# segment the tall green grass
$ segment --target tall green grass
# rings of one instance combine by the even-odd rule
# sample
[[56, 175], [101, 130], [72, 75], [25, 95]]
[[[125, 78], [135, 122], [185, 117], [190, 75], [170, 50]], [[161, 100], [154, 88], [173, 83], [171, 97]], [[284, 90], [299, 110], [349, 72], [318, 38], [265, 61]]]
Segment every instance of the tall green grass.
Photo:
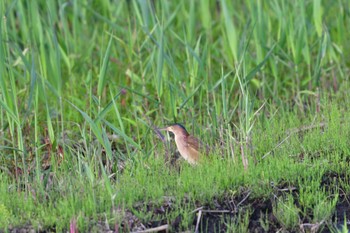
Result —
[[[297, 184], [306, 181], [295, 178], [300, 174], [306, 177], [326, 161], [331, 163], [322, 171], [346, 172], [345, 160], [347, 149], [346, 132], [339, 133], [340, 124], [347, 128], [346, 120], [347, 109], [341, 103], [348, 103], [348, 65], [347, 58], [350, 18], [347, 11], [349, 3], [344, 0], [329, 2], [299, 0], [295, 2], [275, 1], [131, 1], [37, 1], [5, 0], [0, 3], [1, 20], [0, 29], [0, 159], [1, 190], [0, 210], [4, 217], [0, 219], [0, 229], [23, 224], [31, 219], [33, 225], [47, 227], [54, 226], [57, 231], [66, 229], [73, 218], [81, 228], [87, 218], [103, 220], [105, 212], [111, 225], [118, 208], [132, 208], [136, 201], [158, 199], [165, 195], [181, 198], [189, 195], [192, 200], [208, 201], [214, 196], [219, 196], [228, 190], [235, 191], [240, 185], [251, 188], [256, 196], [266, 196], [271, 191], [268, 182], [289, 179]], [[183, 123], [193, 133], [215, 148], [213, 154], [221, 155], [197, 169], [181, 164], [180, 172], [163, 164], [164, 145], [154, 132], [154, 128], [175, 122]], [[316, 174], [314, 191], [305, 190], [305, 198], [321, 193], [317, 200], [303, 202], [304, 213], [316, 207], [315, 218], [319, 222], [317, 209], [334, 209], [334, 199], [328, 200], [329, 191], [320, 190], [317, 184], [322, 174]], [[317, 130], [305, 131], [302, 139], [298, 138], [298, 133], [285, 134], [293, 128], [321, 122], [327, 124], [327, 131]], [[313, 162], [312, 155], [321, 154], [310, 173], [303, 171]], [[190, 207], [179, 201], [175, 204], [188, 214]], [[304, 155], [305, 161], [297, 161], [298, 153]], [[329, 113], [328, 106], [334, 103], [336, 107]], [[289, 206], [290, 199], [280, 201]], [[262, 181], [265, 185], [262, 189], [257, 188]], [[205, 183], [196, 177], [205, 177]], [[58, 211], [48, 214], [54, 207]], [[287, 139], [280, 146], [281, 139]]]

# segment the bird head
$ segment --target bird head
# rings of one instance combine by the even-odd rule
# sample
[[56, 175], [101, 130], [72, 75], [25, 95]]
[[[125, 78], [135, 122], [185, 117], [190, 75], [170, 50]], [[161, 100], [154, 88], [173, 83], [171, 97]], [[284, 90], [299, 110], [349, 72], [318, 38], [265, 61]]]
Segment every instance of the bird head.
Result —
[[167, 130], [165, 131], [172, 132], [175, 136], [178, 135], [183, 135], [188, 136], [189, 134], [184, 126], [180, 124], [176, 124], [172, 125], [162, 129], [163, 130]]

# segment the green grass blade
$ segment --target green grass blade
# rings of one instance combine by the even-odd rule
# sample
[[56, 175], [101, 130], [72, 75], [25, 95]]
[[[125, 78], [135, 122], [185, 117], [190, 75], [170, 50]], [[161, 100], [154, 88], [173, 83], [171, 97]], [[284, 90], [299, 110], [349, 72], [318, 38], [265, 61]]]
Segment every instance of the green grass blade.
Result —
[[106, 82], [106, 73], [108, 66], [110, 58], [111, 47], [113, 39], [113, 36], [111, 35], [109, 40], [107, 48], [105, 52], [101, 68], [100, 69], [98, 84], [98, 95], [101, 96], [102, 94], [102, 92]]
[[120, 92], [112, 98], [112, 99], [104, 108], [98, 115], [94, 121], [96, 125], [101, 119], [105, 118], [104, 117], [109, 111], [112, 107], [114, 103], [115, 100], [121, 95], [122, 91], [118, 91]]
[[249, 83], [249, 81], [253, 79], [254, 75], [261, 70], [261, 69], [265, 64], [267, 62], [273, 51], [276, 46], [276, 43], [275, 43], [268, 52], [264, 59], [252, 70], [251, 70], [245, 78], [244, 81], [245, 84]]
[[103, 120], [104, 123], [112, 129], [115, 133], [119, 135], [128, 142], [139, 150], [141, 150], [142, 152], [142, 150], [139, 144], [136, 143], [132, 138], [128, 136], [120, 130], [115, 127], [114, 125], [109, 122], [105, 120]]
[[322, 25], [322, 10], [323, 10], [321, 6], [321, 0], [313, 0], [313, 17], [314, 23], [316, 30], [318, 36], [321, 37], [322, 35], [322, 30], [323, 32]]
[[225, 33], [226, 33], [230, 51], [231, 55], [234, 59], [234, 61], [238, 61], [237, 47], [238, 43], [237, 36], [237, 31], [233, 22], [233, 20], [229, 12], [230, 12], [228, 8], [227, 3], [225, 0], [221, 0], [222, 9], [223, 13], [224, 26]]

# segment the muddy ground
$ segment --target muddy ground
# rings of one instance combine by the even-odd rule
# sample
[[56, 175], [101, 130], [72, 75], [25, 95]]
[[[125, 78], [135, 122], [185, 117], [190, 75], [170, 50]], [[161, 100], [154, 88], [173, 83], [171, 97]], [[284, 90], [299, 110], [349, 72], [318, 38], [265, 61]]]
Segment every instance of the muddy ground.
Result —
[[[247, 232], [334, 232], [341, 229], [344, 224], [344, 219], [350, 215], [350, 211], [349, 194], [343, 193], [339, 193], [339, 200], [332, 218], [320, 223], [312, 223], [313, 216], [300, 216], [300, 220], [299, 225], [291, 229], [287, 229], [278, 221], [273, 212], [273, 204], [278, 198], [288, 193], [292, 193], [296, 198], [298, 195], [298, 187], [293, 187], [283, 184], [279, 184], [274, 190], [270, 197], [262, 198], [253, 198], [249, 190], [240, 190], [240, 194], [235, 196], [227, 194], [220, 198], [216, 197], [207, 203], [196, 203], [197, 208], [192, 211], [190, 223], [191, 223], [190, 232], [197, 230], [199, 232], [220, 232], [237, 231], [238, 229], [229, 228], [228, 224], [232, 226], [239, 221], [242, 222], [245, 215], [249, 216], [249, 224], [247, 227]], [[124, 216], [121, 222], [116, 222], [114, 226], [106, 224], [105, 221], [87, 221], [88, 232], [143, 232], [151, 229], [157, 232], [186, 232], [182, 225], [184, 216], [179, 215], [171, 222], [167, 222], [167, 215], [175, 210], [171, 204], [175, 201], [170, 197], [165, 197], [162, 205], [156, 205], [152, 203], [136, 203], [133, 210], [124, 210], [122, 214]], [[56, 232], [55, 226], [39, 229], [35, 229], [29, 224], [19, 227], [14, 227], [8, 228], [9, 232], [17, 233], [36, 232]], [[135, 216], [135, 211], [150, 212], [156, 221], [144, 221]], [[322, 185], [327, 186], [334, 177], [340, 177], [336, 174], [329, 173], [325, 175], [323, 180]], [[67, 232], [75, 232], [80, 231], [72, 222]], [[295, 203], [298, 207], [297, 197]], [[350, 228], [350, 222], [348, 221], [348, 228]]]

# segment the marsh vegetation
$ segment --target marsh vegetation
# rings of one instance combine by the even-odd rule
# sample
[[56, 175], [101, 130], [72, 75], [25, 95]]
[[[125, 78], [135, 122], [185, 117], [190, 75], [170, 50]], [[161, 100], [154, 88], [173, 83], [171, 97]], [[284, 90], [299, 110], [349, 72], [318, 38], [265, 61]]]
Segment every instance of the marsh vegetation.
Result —
[[[348, 0], [330, 1], [313, 0], [283, 1], [227, 1], [223, 0], [179, 1], [128, 1], [48, 0], [42, 1], [2, 0], [0, 4], [1, 19], [0, 34], [0, 232], [36, 231], [41, 232], [123, 232], [153, 229], [174, 232], [186, 231], [211, 232], [348, 232], [350, 182], [350, 126], [349, 43], [350, 5]], [[164, 142], [155, 129], [179, 122], [213, 149], [209, 156], [195, 167], [179, 157], [172, 139], [166, 135]]]

